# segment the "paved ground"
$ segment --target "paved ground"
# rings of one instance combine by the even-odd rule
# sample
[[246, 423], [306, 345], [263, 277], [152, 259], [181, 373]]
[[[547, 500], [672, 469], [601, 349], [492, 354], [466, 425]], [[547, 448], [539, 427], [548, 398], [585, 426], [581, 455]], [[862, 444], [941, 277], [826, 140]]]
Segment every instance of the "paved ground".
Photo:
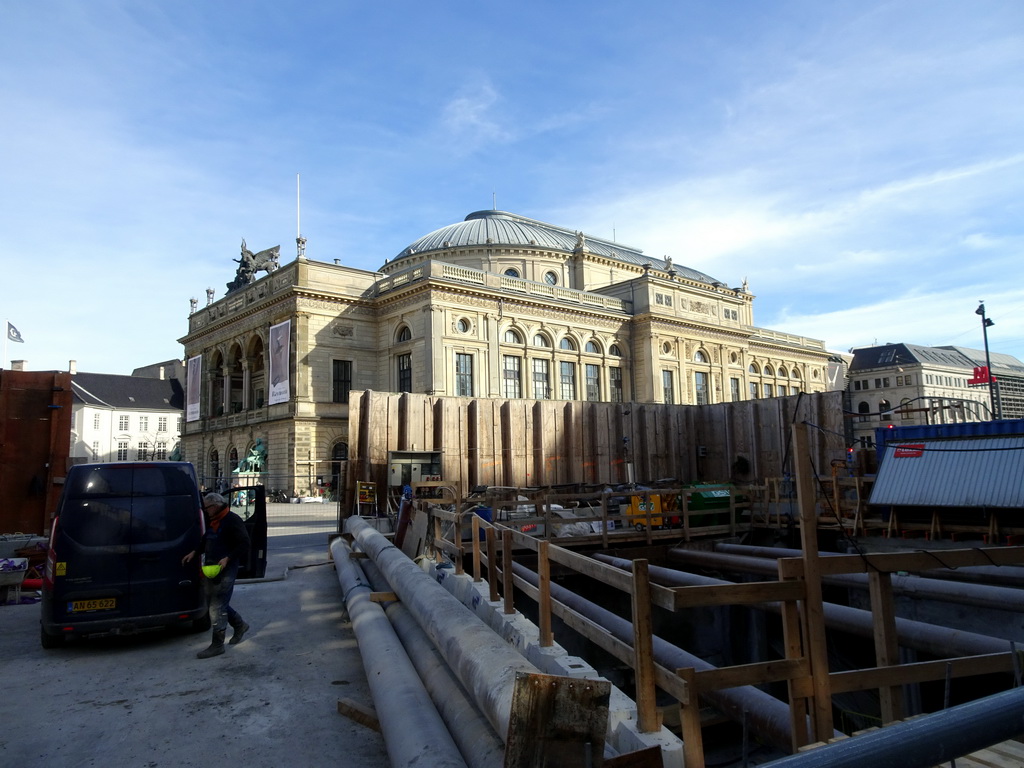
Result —
[[0, 765], [11, 768], [40, 765], [169, 768], [180, 766], [310, 766], [331, 764], [376, 767], [389, 764], [380, 735], [337, 714], [336, 700], [343, 697], [372, 705], [366, 679], [333, 566], [328, 563], [327, 533], [312, 526], [333, 514], [331, 506], [314, 512], [311, 505], [300, 505], [309, 525], [277, 523], [272, 510], [267, 577], [275, 580], [237, 585], [233, 603], [253, 627], [243, 642], [214, 660], [196, 660], [195, 653], [209, 643], [209, 633], [179, 635], [157, 634], [76, 643], [59, 650], [44, 651], [39, 644], [38, 605], [2, 606], [0, 613]]

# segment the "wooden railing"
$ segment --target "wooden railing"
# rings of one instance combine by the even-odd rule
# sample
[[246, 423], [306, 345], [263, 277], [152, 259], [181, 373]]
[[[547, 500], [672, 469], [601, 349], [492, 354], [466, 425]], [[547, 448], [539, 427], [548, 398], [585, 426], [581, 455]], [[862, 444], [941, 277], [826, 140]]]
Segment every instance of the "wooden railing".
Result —
[[[974, 675], [1019, 671], [1020, 666], [1008, 640], [1007, 652], [900, 665], [891, 579], [893, 572], [917, 572], [937, 567], [933, 556], [921, 552], [820, 557], [816, 554], [778, 560], [779, 580], [729, 585], [666, 587], [650, 581], [647, 559], [634, 560], [631, 573], [515, 529], [506, 521], [487, 522], [466, 505], [460, 512], [431, 507], [434, 553], [451, 556], [458, 574], [463, 572], [463, 559], [470, 553], [474, 582], [487, 578], [490, 602], [502, 601], [505, 614], [515, 613], [514, 590], [518, 588], [538, 605], [539, 644], [549, 647], [554, 641], [551, 629], [552, 615], [633, 669], [635, 680], [638, 729], [646, 733], [660, 728], [655, 701], [656, 686], [680, 701], [685, 760], [688, 768], [704, 768], [699, 695], [729, 687], [787, 682], [794, 751], [812, 741], [825, 742], [833, 738], [832, 694], [878, 689], [883, 723], [903, 717], [902, 685]], [[709, 670], [667, 669], [654, 661], [651, 613], [654, 605], [672, 612], [699, 607], [763, 604], [781, 603], [785, 658]], [[844, 573], [868, 573], [870, 580], [870, 600], [874, 623], [875, 667], [851, 671], [829, 672], [821, 597], [821, 576]], [[633, 638], [632, 645], [612, 636], [608, 630], [551, 596], [551, 562], [631, 595]], [[942, 551], [944, 567], [1024, 563], [1024, 546]], [[513, 573], [513, 549], [535, 553], [537, 561], [537, 586]], [[814, 493], [807, 476], [799, 480], [801, 522], [813, 521]], [[606, 522], [609, 517], [606, 503], [592, 520]], [[814, 738], [807, 738], [808, 716]], [[536, 520], [550, 521], [550, 515], [537, 515]], [[605, 530], [604, 543], [612, 536]], [[811, 540], [817, 531], [807, 531]]]

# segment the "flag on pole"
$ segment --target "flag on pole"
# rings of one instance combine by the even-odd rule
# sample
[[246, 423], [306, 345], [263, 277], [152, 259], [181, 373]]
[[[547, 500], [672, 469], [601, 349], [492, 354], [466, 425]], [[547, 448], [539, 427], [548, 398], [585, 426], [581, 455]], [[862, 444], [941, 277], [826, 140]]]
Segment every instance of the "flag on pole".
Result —
[[9, 322], [7, 324], [7, 338], [13, 342], [24, 343], [24, 340], [21, 335], [18, 329]]

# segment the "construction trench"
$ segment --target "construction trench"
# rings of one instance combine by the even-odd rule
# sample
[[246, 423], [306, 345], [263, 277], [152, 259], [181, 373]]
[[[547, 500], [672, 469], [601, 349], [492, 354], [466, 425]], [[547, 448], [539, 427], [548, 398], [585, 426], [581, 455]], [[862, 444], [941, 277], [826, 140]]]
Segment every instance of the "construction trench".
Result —
[[[1020, 674], [1011, 640], [893, 617], [894, 636], [902, 653], [957, 659], [945, 666], [945, 685], [978, 669], [1006, 688], [932, 713], [849, 738], [836, 729], [823, 738], [814, 731], [812, 707], [796, 718], [791, 704], [765, 690], [771, 685], [736, 685], [700, 692], [703, 717], [731, 721], [731, 748], [709, 743], [697, 758], [681, 736], [658, 722], [644, 722], [644, 702], [610, 682], [586, 660], [556, 643], [543, 644], [544, 631], [517, 609], [508, 610], [508, 597], [496, 597], [493, 579], [476, 581], [439, 551], [414, 561], [366, 520], [354, 516], [345, 522], [346, 537], [334, 540], [331, 550], [373, 694], [377, 716], [392, 766], [396, 766], [657, 765], [698, 767], [704, 765], [887, 765], [924, 768], [1012, 739], [1024, 732], [1024, 688], [1013, 687]], [[495, 564], [497, 581], [530, 586], [560, 611], [559, 634], [586, 621], [607, 633], [606, 645], [633, 646], [638, 637], [634, 623], [574, 591], [550, 582], [541, 595], [542, 576], [490, 542], [490, 548], [474, 546], [474, 556]], [[892, 593], [958, 605], [982, 606], [1018, 617], [1023, 592], [1010, 588], [947, 582], [896, 574], [891, 583]], [[719, 545], [718, 551], [669, 548], [671, 563], [739, 574], [778, 574], [778, 558], [793, 558], [795, 551]], [[658, 683], [685, 699], [685, 687], [666, 682], [674, 671], [720, 674], [715, 665], [651, 633], [649, 656]], [[829, 632], [874, 641], [879, 633], [872, 611], [821, 601], [822, 622]], [[720, 590], [743, 584], [672, 568], [644, 564], [652, 585]], [[517, 685], [549, 679], [571, 682], [556, 695], [540, 702], [542, 722], [516, 711]], [[589, 558], [596, 566], [627, 572], [636, 568], [635, 561], [600, 552]], [[823, 584], [853, 590], [871, 590], [868, 578], [824, 576]], [[573, 687], [596, 703], [600, 726], [596, 732], [593, 718], [581, 718]], [[744, 600], [754, 613], [783, 614], [785, 602]], [[795, 745], [834, 740], [795, 754]], [[516, 599], [526, 610], [530, 600]]]

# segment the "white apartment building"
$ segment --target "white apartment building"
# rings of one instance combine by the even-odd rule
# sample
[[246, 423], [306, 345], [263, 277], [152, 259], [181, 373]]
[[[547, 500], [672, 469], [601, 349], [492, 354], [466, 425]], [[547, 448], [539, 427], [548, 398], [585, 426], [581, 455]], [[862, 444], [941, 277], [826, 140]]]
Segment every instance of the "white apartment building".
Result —
[[183, 422], [183, 391], [179, 379], [88, 373], [77, 373], [72, 365], [73, 412], [69, 459], [73, 463], [149, 460], [177, 458]]

